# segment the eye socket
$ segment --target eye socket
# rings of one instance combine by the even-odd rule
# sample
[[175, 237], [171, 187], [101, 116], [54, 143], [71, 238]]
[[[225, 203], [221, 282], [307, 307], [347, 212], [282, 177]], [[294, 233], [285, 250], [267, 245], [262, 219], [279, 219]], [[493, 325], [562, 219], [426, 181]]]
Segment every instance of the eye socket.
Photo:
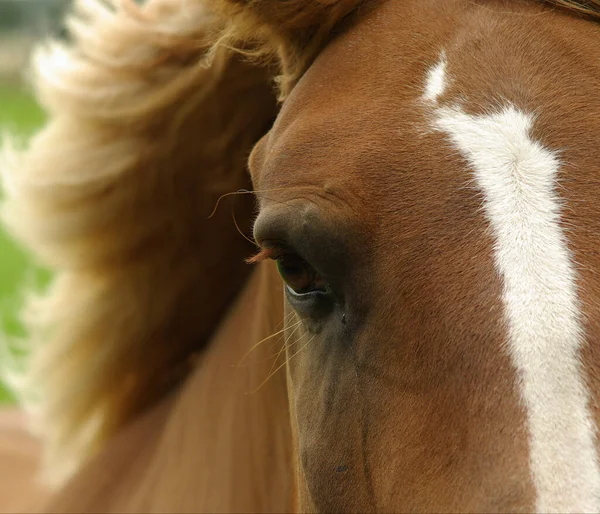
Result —
[[327, 284], [311, 265], [299, 256], [289, 252], [284, 252], [275, 257], [277, 268], [282, 278], [288, 287], [297, 295], [303, 295], [315, 292], [326, 292]]

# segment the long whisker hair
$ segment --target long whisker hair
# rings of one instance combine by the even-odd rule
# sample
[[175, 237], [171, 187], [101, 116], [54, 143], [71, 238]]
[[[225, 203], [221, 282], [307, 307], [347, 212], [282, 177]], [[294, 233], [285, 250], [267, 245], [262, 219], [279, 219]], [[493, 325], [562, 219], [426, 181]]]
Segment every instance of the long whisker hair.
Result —
[[[295, 327], [292, 332], [280, 346], [276, 353], [273, 353], [266, 357], [253, 362], [252, 365], [262, 363], [268, 362], [272, 362], [272, 365], [269, 371], [270, 374], [275, 365], [278, 361], [281, 354], [286, 347], [290, 348], [295, 345], [296, 345], [300, 338], [288, 345], [289, 340], [294, 332], [300, 327]], [[248, 366], [241, 363], [237, 365], [232, 365], [232, 367], [239, 368]], [[294, 313], [293, 312], [286, 315], [287, 318], [291, 317]], [[279, 331], [280, 334], [283, 331]], [[280, 322], [278, 325], [282, 324]]]
[[232, 206], [232, 211], [231, 213], [233, 222], [238, 233], [245, 239], [252, 244], [254, 245], [258, 244], [256, 242], [245, 234], [239, 226], [236, 219], [235, 214], [233, 207]]
[[314, 333], [313, 336], [297, 351], [292, 355], [283, 363], [279, 366], [264, 379], [255, 389], [250, 392], [245, 394], [254, 394], [260, 390], [274, 375], [284, 367], [289, 364], [289, 362], [308, 346], [312, 342], [316, 336]]
[[261, 345], [275, 337], [285, 332], [285, 330], [294, 327], [296, 327], [301, 324], [301, 320], [289, 327], [285, 327], [278, 331], [264, 338], [256, 343], [249, 349], [245, 353], [240, 360], [237, 366], [241, 366], [245, 359], [254, 351]]
[[298, 329], [300, 328], [302, 322], [298, 322], [295, 326], [292, 331], [285, 340], [276, 354], [271, 356], [273, 360], [271, 367], [268, 373], [269, 376], [272, 372], [279, 359], [282, 353], [286, 347], [290, 348], [296, 344], [301, 338], [299, 337], [294, 343], [290, 344], [288, 343]]
[[[213, 209], [207, 219], [210, 219], [215, 216], [222, 200], [228, 197], [235, 197], [241, 195], [254, 195], [258, 196], [273, 192], [280, 191], [287, 191], [300, 188], [297, 186], [286, 186], [288, 187], [270, 188], [271, 189], [254, 190], [240, 189], [236, 191], [231, 191], [227, 193], [222, 194], [217, 200]], [[283, 204], [287, 205], [287, 202], [274, 199], [275, 198], [263, 196], [265, 198], [274, 203]], [[299, 208], [299, 207], [291, 205], [292, 208]]]

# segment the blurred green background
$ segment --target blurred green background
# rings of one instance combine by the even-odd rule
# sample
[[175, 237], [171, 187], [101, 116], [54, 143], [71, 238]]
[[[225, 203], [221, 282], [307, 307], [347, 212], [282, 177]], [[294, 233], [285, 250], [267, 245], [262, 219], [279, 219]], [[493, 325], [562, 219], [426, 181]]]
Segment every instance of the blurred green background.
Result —
[[[22, 330], [17, 318], [17, 312], [20, 306], [19, 290], [27, 276], [33, 268], [31, 260], [23, 250], [0, 227], [0, 318], [2, 322], [2, 333], [11, 337], [22, 335]], [[28, 137], [43, 124], [44, 116], [41, 110], [33, 99], [31, 94], [19, 83], [0, 83], [0, 128], [2, 132], [8, 130], [13, 134], [23, 137]], [[0, 382], [0, 403], [7, 403], [13, 400], [6, 388]]]
[[[44, 114], [35, 101], [26, 83], [25, 77], [31, 50], [39, 41], [60, 33], [60, 20], [69, 0], [0, 0], [0, 134], [10, 133], [22, 140], [28, 138], [44, 124]], [[23, 331], [17, 317], [21, 306], [21, 291], [26, 281], [30, 279], [35, 268], [31, 259], [23, 249], [16, 244], [0, 226], [0, 334], [9, 338], [23, 335]], [[0, 380], [0, 404], [6, 404], [15, 401], [8, 390]], [[0, 187], [0, 200], [3, 193]]]

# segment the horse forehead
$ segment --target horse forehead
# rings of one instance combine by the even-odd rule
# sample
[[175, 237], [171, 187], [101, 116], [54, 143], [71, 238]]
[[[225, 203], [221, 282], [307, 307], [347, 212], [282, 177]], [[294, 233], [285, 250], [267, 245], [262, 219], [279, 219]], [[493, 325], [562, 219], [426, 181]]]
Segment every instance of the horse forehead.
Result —
[[260, 188], [282, 185], [311, 185], [324, 187], [326, 184], [339, 183], [349, 184], [360, 178], [364, 178], [365, 164], [374, 154], [385, 155], [377, 149], [384, 141], [368, 127], [370, 120], [353, 115], [352, 109], [347, 110], [337, 107], [325, 109], [321, 112], [308, 111], [300, 113], [292, 124], [282, 131], [274, 130], [255, 147], [250, 160], [250, 167], [255, 184]]
[[[353, 185], [358, 178], [376, 180], [381, 171], [406, 159], [420, 159], [422, 147], [429, 143], [420, 138], [424, 121], [421, 99], [428, 69], [436, 63], [448, 37], [438, 27], [446, 21], [450, 26], [460, 14], [459, 2], [452, 2], [440, 11], [438, 2], [415, 0], [377, 3], [377, 7], [363, 12], [359, 20], [349, 25], [324, 48], [285, 101], [272, 129], [256, 146], [250, 160], [250, 168], [255, 185], [270, 187], [281, 181], [288, 183], [291, 178], [298, 181], [345, 179]], [[377, 159], [378, 167], [367, 165]]]
[[[559, 89], [549, 77], [545, 49], [552, 50], [555, 46], [550, 35], [560, 30], [560, 20], [541, 18], [534, 5], [513, 5], [520, 17], [505, 15], [502, 10], [484, 9], [467, 2], [450, 2], [440, 9], [439, 2], [408, 0], [401, 2], [385, 2], [350, 26], [324, 49], [286, 100], [271, 131], [256, 147], [251, 159], [250, 167], [255, 187], [264, 188], [309, 184], [321, 186], [333, 182], [343, 182], [348, 188], [356, 190], [371, 182], [390, 181], [389, 169], [435, 169], [442, 165], [461, 166], [462, 160], [448, 160], [447, 143], [440, 135], [424, 134], [431, 130], [427, 95], [446, 93], [446, 100], [464, 101], [467, 111], [484, 112], [506, 102], [514, 103], [526, 111], [545, 114], [545, 106], [557, 106], [556, 94]], [[552, 65], [567, 77], [572, 70], [572, 59], [565, 58], [564, 51], [552, 52]], [[429, 77], [447, 51], [448, 73]], [[554, 128], [564, 125], [560, 117], [552, 116], [548, 120]], [[529, 41], [535, 32], [535, 46]], [[442, 90], [427, 90], [428, 85]]]
[[[327, 182], [340, 179], [353, 184], [357, 178], [364, 178], [365, 164], [374, 158], [393, 160], [393, 154], [386, 150], [392, 142], [400, 143], [409, 122], [402, 114], [403, 109], [412, 109], [417, 96], [404, 70], [395, 59], [398, 49], [392, 51], [379, 47], [376, 52], [383, 52], [374, 59], [375, 49], [358, 43], [376, 34], [378, 39], [391, 28], [386, 24], [372, 22], [367, 18], [334, 41], [322, 52], [286, 100], [272, 129], [255, 147], [250, 159], [250, 169], [255, 183], [264, 183], [316, 180]], [[382, 37], [382, 44], [390, 45], [389, 38]]]

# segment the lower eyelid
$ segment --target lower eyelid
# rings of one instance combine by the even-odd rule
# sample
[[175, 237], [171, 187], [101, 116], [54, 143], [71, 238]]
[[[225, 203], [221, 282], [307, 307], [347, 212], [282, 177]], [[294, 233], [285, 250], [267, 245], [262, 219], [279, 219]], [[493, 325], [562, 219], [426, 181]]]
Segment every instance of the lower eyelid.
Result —
[[328, 292], [318, 290], [316, 291], [311, 291], [304, 293], [298, 293], [293, 290], [288, 284], [285, 284], [286, 289], [289, 294], [293, 297], [299, 300], [308, 300], [308, 299], [320, 296], [326, 296]]

